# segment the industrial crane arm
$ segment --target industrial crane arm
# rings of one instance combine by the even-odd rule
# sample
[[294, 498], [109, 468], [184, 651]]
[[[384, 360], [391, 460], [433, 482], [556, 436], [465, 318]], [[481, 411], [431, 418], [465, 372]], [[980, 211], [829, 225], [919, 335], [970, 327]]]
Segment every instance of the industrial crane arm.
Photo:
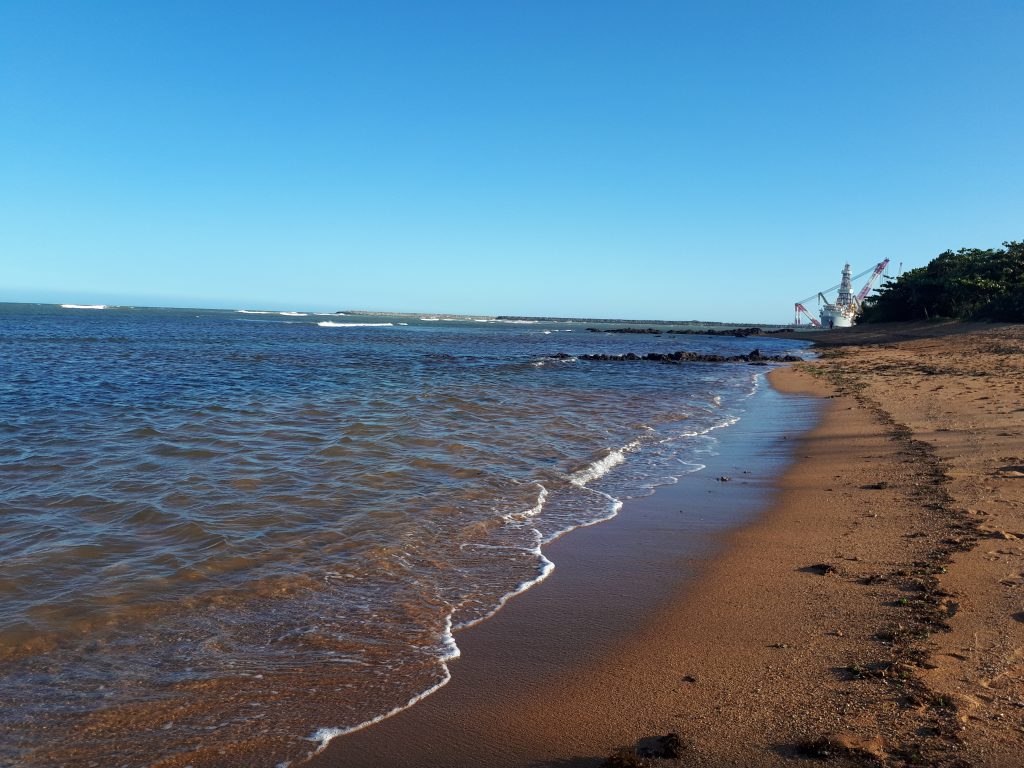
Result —
[[801, 319], [801, 314], [807, 317], [813, 327], [820, 327], [821, 323], [817, 319], [813, 317], [803, 304], [799, 302], [795, 304], [795, 324], [799, 326]]
[[884, 271], [890, 261], [887, 257], [875, 267], [870, 277], [857, 295], [857, 305], [861, 304], [866, 297], [870, 292], [875, 281]]

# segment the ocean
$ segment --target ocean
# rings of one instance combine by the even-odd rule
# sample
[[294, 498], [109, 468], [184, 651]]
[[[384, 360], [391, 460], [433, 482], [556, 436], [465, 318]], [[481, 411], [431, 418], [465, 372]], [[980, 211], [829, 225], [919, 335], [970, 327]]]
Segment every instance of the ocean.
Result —
[[701, 471], [722, 433], [740, 418], [768, 368], [748, 364], [578, 360], [577, 355], [688, 351], [710, 354], [799, 354], [806, 344], [782, 338], [588, 333], [592, 324], [217, 310], [0, 305], [0, 764], [33, 766], [217, 764], [216, 755], [244, 748], [260, 757], [250, 765], [287, 765], [342, 734], [402, 709], [445, 683], [458, 652], [458, 629], [483, 620], [553, 571], [543, 546], [564, 533], [613, 517], [626, 501]]

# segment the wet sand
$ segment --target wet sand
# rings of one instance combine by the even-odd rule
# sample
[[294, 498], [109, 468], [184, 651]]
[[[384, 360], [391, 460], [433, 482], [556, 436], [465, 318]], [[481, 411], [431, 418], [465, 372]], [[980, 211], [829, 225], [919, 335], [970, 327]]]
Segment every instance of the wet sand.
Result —
[[[615, 521], [576, 532], [547, 549], [558, 568], [550, 580], [515, 600], [494, 618], [457, 636], [464, 655], [452, 666], [453, 681], [421, 704], [366, 730], [337, 739], [310, 764], [327, 766], [596, 766], [619, 747], [632, 754], [652, 737], [676, 732], [683, 742], [679, 758], [646, 759], [639, 765], [797, 765], [801, 759], [824, 758], [835, 764], [1016, 766], [1024, 752], [1024, 328], [933, 326], [838, 331], [820, 361], [774, 372], [773, 385], [790, 397], [743, 420], [722, 454], [707, 471], [626, 506]], [[768, 413], [796, 429], [824, 405], [821, 423], [794, 443], [796, 461], [773, 486], [771, 478], [789, 456]], [[681, 524], [698, 510], [698, 525]], [[722, 525], [742, 525], [722, 535]]]
[[662, 667], [668, 659], [655, 653], [657, 637], [648, 638], [634, 651], [639, 629], [663, 636], [679, 595], [692, 585], [712, 552], [723, 548], [722, 536], [766, 509], [776, 478], [790, 460], [791, 446], [778, 436], [793, 425], [812, 425], [821, 405], [812, 398], [787, 398], [763, 384], [740, 423], [720, 432], [719, 455], [706, 458], [707, 468], [642, 499], [629, 500], [614, 520], [574, 531], [544, 548], [557, 568], [547, 581], [514, 599], [492, 619], [455, 635], [463, 656], [451, 666], [453, 681], [423, 702], [377, 725], [338, 739], [312, 764], [326, 766], [500, 766], [600, 763], [608, 749], [649, 729], [650, 714], [670, 707], [679, 682]]

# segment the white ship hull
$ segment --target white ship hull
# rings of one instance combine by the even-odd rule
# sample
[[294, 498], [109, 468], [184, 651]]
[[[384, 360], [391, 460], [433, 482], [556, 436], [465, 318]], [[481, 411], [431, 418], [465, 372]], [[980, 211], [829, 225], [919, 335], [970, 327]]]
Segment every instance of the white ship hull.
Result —
[[847, 312], [835, 307], [826, 307], [821, 309], [820, 314], [821, 324], [823, 328], [847, 328], [854, 325], [854, 316], [852, 312]]

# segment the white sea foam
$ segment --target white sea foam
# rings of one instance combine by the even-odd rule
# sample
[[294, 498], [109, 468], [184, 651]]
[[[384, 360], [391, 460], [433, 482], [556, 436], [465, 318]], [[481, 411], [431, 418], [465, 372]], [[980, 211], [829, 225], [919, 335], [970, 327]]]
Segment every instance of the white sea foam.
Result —
[[270, 311], [252, 310], [241, 309], [236, 311], [243, 314], [274, 314]]
[[[677, 436], [681, 437], [702, 437], [715, 430], [733, 425], [740, 420], [738, 416], [728, 418], [705, 429], [693, 431], [684, 431]], [[667, 438], [661, 442], [666, 442], [674, 438]]]
[[[446, 685], [452, 678], [448, 663], [459, 657], [460, 651], [454, 636], [455, 631], [473, 626], [496, 614], [508, 601], [546, 579], [555, 570], [555, 564], [544, 555], [542, 546], [573, 530], [594, 525], [615, 518], [623, 506], [623, 501], [603, 491], [586, 487], [591, 483], [626, 461], [626, 455], [640, 449], [640, 440], [634, 440], [621, 448], [609, 450], [607, 454], [568, 476], [569, 481], [580, 490], [602, 498], [607, 502], [605, 513], [583, 521], [576, 522], [545, 537], [535, 528], [536, 545], [528, 550], [538, 557], [539, 563], [535, 576], [523, 581], [500, 598], [491, 610], [468, 621], [453, 625], [453, 612], [447, 617], [441, 639], [442, 651], [438, 659], [443, 671], [443, 677], [434, 685], [409, 699], [407, 703], [359, 724], [347, 728], [327, 727], [318, 729], [306, 739], [316, 743], [316, 748], [308, 757], [321, 753], [334, 738], [355, 732], [380, 722], [413, 706]], [[503, 516], [508, 523], [519, 523], [536, 518], [542, 513], [548, 497], [548, 489], [537, 482], [539, 490], [536, 503], [528, 509]], [[699, 432], [683, 433], [683, 436], [703, 436], [710, 432], [737, 423], [739, 416], [724, 419]], [[680, 460], [687, 468], [686, 473], [703, 470], [706, 466], [697, 462]]]
[[419, 320], [424, 321], [431, 321], [431, 322], [440, 320], [440, 318], [434, 317], [420, 317]]
[[514, 597], [526, 591], [547, 578], [555, 568], [555, 564], [544, 555], [541, 548], [542, 542], [538, 532], [538, 544], [529, 551], [537, 556], [540, 562], [535, 578], [525, 580], [512, 590], [502, 596], [491, 610], [483, 615], [457, 625], [456, 629], [464, 629], [475, 625], [493, 616], [504, 607], [506, 603]]
[[451, 674], [447, 664], [460, 656], [460, 651], [454, 639], [451, 613], [446, 619], [442, 637], [443, 651], [439, 659], [443, 670], [443, 678], [433, 686], [414, 696], [406, 703], [357, 725], [345, 728], [333, 727], [321, 727], [305, 739], [316, 743], [316, 748], [307, 755], [307, 760], [323, 751], [331, 741], [337, 737], [353, 733], [380, 722], [413, 706], [441, 688], [451, 680]]
[[[439, 658], [443, 671], [443, 677], [438, 683], [409, 699], [407, 703], [361, 723], [347, 728], [331, 727], [319, 728], [306, 739], [316, 743], [316, 747], [307, 757], [311, 757], [322, 752], [333, 739], [358, 731], [380, 722], [413, 706], [446, 685], [452, 679], [448, 664], [458, 658], [461, 653], [454, 636], [454, 631], [470, 627], [481, 622], [494, 615], [511, 599], [546, 579], [555, 569], [555, 564], [543, 554], [541, 547], [543, 542], [539, 532], [535, 530], [536, 544], [530, 551], [538, 557], [539, 565], [535, 576], [522, 582], [501, 597], [492, 609], [485, 614], [455, 626], [452, 618], [454, 611], [447, 616], [441, 640], [443, 650]], [[536, 504], [518, 515], [523, 519], [536, 516], [541, 512], [548, 494], [547, 489], [538, 483], [539, 491]], [[615, 516], [622, 503], [617, 501], [610, 516]]]
[[560, 358], [547, 358], [531, 362], [532, 367], [544, 367], [550, 364], [563, 364], [577, 362], [578, 358], [571, 356], [570, 357]]
[[579, 487], [586, 487], [590, 482], [603, 476], [615, 467], [624, 462], [626, 453], [636, 450], [639, 446], [639, 441], [634, 440], [620, 449], [612, 449], [603, 457], [593, 462], [587, 466], [571, 474], [569, 478], [570, 482]]
[[393, 327], [394, 323], [341, 323], [329, 321], [321, 321], [316, 324], [321, 327], [343, 327], [347, 328], [356, 327]]
[[108, 305], [91, 305], [69, 304], [61, 304], [60, 307], [67, 309], [99, 310], [103, 310], [108, 308]]
[[295, 312], [291, 311], [283, 311], [278, 314], [283, 316], [306, 317], [308, 313]]
[[548, 496], [548, 490], [542, 485], [538, 484], [540, 489], [538, 495], [536, 503], [530, 508], [521, 512], [509, 513], [503, 516], [506, 521], [513, 522], [519, 522], [537, 516], [543, 509], [546, 500]]
[[623, 501], [609, 494], [599, 491], [593, 489], [585, 488], [585, 490], [601, 497], [610, 502], [606, 514], [594, 518], [589, 520], [577, 523], [553, 534], [549, 536], [545, 543], [548, 543], [558, 538], [579, 528], [589, 527], [606, 521], [616, 517], [623, 506]]

